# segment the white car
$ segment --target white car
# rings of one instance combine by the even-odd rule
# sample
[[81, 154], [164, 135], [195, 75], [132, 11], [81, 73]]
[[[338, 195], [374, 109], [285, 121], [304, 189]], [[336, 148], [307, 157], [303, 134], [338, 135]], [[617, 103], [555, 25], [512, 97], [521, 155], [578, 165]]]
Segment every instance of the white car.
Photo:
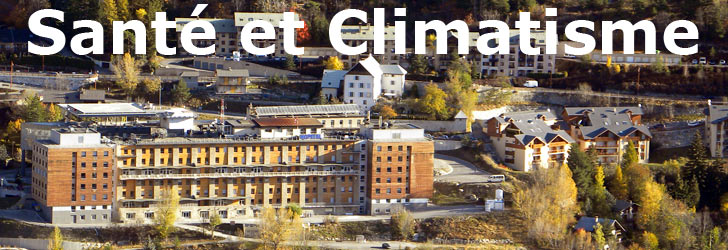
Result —
[[534, 88], [538, 87], [538, 82], [534, 80], [529, 80], [524, 83], [524, 87], [530, 88]]
[[489, 176], [488, 177], [487, 182], [493, 182], [497, 183], [504, 182], [505, 180], [505, 176], [503, 175], [491, 175]]

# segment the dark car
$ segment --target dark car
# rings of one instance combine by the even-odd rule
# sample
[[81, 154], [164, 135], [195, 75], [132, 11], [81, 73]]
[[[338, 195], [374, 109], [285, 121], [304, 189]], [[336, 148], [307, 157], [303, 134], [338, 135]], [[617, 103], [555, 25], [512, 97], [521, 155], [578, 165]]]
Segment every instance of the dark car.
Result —
[[390, 244], [386, 243], [383, 243], [381, 247], [383, 249], [390, 249], [391, 245], [390, 247]]

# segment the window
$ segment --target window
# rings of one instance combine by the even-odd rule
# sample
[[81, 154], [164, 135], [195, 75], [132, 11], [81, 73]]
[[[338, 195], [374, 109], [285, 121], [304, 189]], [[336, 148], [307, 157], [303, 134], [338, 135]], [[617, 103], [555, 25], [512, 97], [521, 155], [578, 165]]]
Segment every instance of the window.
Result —
[[191, 218], [191, 212], [189, 211], [182, 211], [182, 216], [183, 218], [187, 218], [187, 219]]

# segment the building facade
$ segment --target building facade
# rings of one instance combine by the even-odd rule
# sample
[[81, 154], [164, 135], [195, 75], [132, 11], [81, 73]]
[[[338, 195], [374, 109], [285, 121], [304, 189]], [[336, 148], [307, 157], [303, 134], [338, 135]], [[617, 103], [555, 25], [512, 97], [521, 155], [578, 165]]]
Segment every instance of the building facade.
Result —
[[217, 79], [215, 85], [215, 89], [217, 94], [244, 94], [248, 93], [248, 88], [250, 85], [250, 76], [248, 70], [242, 69], [218, 69], [216, 72]]
[[345, 69], [352, 67], [360, 61], [365, 59], [368, 54], [374, 57], [379, 62], [382, 64], [391, 64], [396, 65], [400, 64], [400, 60], [404, 59], [403, 55], [394, 54], [395, 44], [395, 27], [388, 25], [384, 27], [384, 54], [374, 54], [374, 27], [368, 24], [366, 25], [342, 25], [341, 32], [342, 41], [348, 46], [355, 47], [366, 42], [367, 49], [365, 53], [351, 56], [347, 55], [340, 55]]
[[[178, 49], [177, 51], [179, 55], [186, 56], [192, 55], [182, 48], [181, 38], [182, 30], [187, 23], [198, 20], [206, 21], [212, 24], [215, 29], [215, 39], [196, 39], [191, 42], [198, 47], [206, 47], [215, 44], [215, 51], [214, 55], [227, 57], [231, 57], [235, 51], [238, 51], [239, 45], [239, 37], [235, 25], [234, 20], [230, 19], [200, 18], [175, 18], [178, 44], [177, 45]], [[203, 29], [193, 29], [192, 33], [202, 33]]]
[[[326, 128], [322, 117], [307, 117], [293, 112], [287, 117], [273, 117], [276, 111], [258, 107], [255, 113], [261, 117], [225, 123], [232, 129], [209, 128], [207, 123], [189, 122], [190, 116], [179, 117], [179, 110], [142, 110], [163, 120], [184, 119], [171, 125], [152, 121], [129, 121], [124, 124], [67, 123], [49, 127], [33, 126], [34, 129], [49, 129], [48, 136], [34, 136], [30, 145], [33, 167], [33, 198], [40, 203], [44, 215], [51, 223], [68, 224], [95, 224], [112, 222], [135, 223], [150, 223], [156, 217], [158, 204], [176, 191], [180, 198], [178, 220], [185, 222], [200, 222], [217, 213], [225, 221], [253, 217], [264, 207], [280, 208], [294, 203], [303, 208], [305, 214], [337, 215], [370, 214], [386, 214], [396, 205], [415, 207], [426, 206], [432, 194], [433, 164], [433, 142], [425, 138], [423, 129], [410, 125], [371, 126], [362, 122], [353, 133], [329, 133], [342, 128]], [[77, 106], [79, 116], [129, 116], [129, 110], [113, 110], [99, 103], [96, 107]], [[329, 107], [292, 107], [302, 112], [334, 113], [349, 114], [351, 105]], [[234, 131], [236, 126], [246, 130], [245, 134]], [[107, 108], [107, 113], [90, 112]], [[358, 113], [352, 117], [364, 119]]]
[[636, 107], [570, 107], [564, 108], [562, 115], [564, 121], [568, 124], [570, 133], [578, 142], [581, 149], [586, 150], [593, 148], [596, 150], [598, 162], [602, 164], [620, 164], [625, 150], [631, 140], [638, 154], [638, 159], [639, 163], [647, 163], [649, 159], [649, 144], [652, 136], [647, 126], [641, 124], [641, 117], [644, 113], [640, 105]]
[[90, 129], [70, 127], [50, 130], [50, 138], [46, 140], [37, 140], [32, 145], [32, 197], [39, 203], [44, 217], [52, 223], [71, 224], [91, 224], [111, 222], [113, 196], [114, 164], [114, 144], [102, 142], [99, 132]]
[[711, 157], [722, 158], [728, 155], [728, 147], [726, 147], [728, 141], [726, 138], [726, 131], [728, 131], [728, 114], [728, 105], [713, 105], [709, 102], [708, 108], [705, 111], [706, 116], [705, 125], [705, 134], [709, 145]]
[[548, 168], [565, 164], [570, 146], [574, 141], [566, 131], [560, 129], [554, 114], [549, 111], [543, 112], [528, 112], [508, 113], [489, 119], [486, 123], [485, 133], [491, 138], [497, 155], [507, 166], [520, 171], [529, 171], [535, 168]]

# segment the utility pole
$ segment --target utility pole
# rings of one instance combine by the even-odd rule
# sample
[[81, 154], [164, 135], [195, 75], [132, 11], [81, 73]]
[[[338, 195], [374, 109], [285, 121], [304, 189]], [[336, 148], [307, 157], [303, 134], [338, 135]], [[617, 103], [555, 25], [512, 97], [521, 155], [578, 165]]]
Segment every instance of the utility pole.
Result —
[[14, 63], [15, 62], [11, 61], [10, 68], [10, 84], [11, 88], [13, 84], [13, 71]]
[[636, 89], [635, 91], [637, 95], [639, 93], [639, 89], [640, 79], [641, 67], [638, 66], [637, 74], [638, 72], [637, 78]]

